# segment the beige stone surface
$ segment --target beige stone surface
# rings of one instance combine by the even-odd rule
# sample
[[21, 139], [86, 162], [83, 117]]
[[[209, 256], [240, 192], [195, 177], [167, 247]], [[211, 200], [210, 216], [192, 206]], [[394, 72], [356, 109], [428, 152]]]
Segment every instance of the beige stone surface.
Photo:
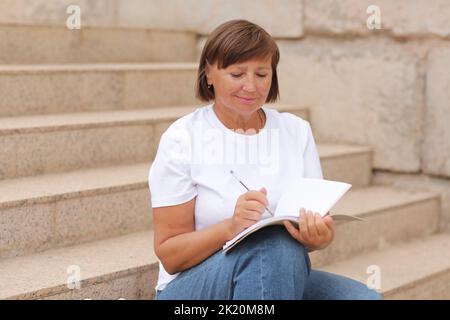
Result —
[[17, 137], [11, 136], [0, 136], [0, 144], [2, 147], [2, 152], [0, 152], [0, 177], [12, 176], [16, 176], [17, 170], [16, 156], [15, 155], [17, 151], [18, 141]]
[[366, 186], [370, 184], [372, 173], [372, 150], [368, 147], [333, 144], [320, 144], [317, 146], [321, 162], [322, 170], [325, 179], [340, 181], [350, 183], [354, 189], [355, 188]]
[[84, 197], [69, 199], [57, 202], [55, 206], [55, 240], [58, 246], [71, 245], [98, 239], [116, 236], [150, 229], [152, 225], [152, 211], [150, 199], [150, 194], [147, 188], [127, 191], [104, 194], [99, 194], [98, 196]]
[[[0, 259], [8, 257], [21, 255], [33, 252], [37, 250], [41, 250], [50, 248], [54, 238], [54, 206], [50, 204], [41, 204], [32, 206], [26, 206], [4, 209], [0, 211]], [[2, 274], [2, 282], [4, 277]]]
[[336, 263], [320, 268], [325, 271], [340, 274], [354, 279], [363, 283], [367, 283], [368, 278], [373, 275], [373, 271], [367, 272], [369, 266], [376, 266], [380, 272], [381, 288], [380, 290], [386, 299], [450, 299], [450, 284], [449, 280], [450, 266], [450, 238], [448, 234], [440, 234], [422, 238], [409, 243], [401, 244], [387, 250], [377, 251], [373, 252], [344, 261]]
[[151, 214], [150, 195], [146, 181], [149, 165], [146, 163], [138, 165], [104, 168], [10, 180], [0, 180], [0, 219], [2, 230], [0, 237], [0, 258], [12, 257], [41, 251], [66, 245], [70, 245], [133, 232], [150, 229], [152, 218]]
[[151, 161], [151, 147], [153, 139], [153, 126], [137, 126], [132, 127], [96, 128], [87, 128], [80, 130], [73, 130], [31, 134], [25, 134], [18, 136], [10, 136], [0, 137], [0, 145], [9, 144], [12, 138], [21, 148], [12, 149], [10, 154], [4, 155], [9, 157], [9, 161], [15, 164], [15, 171], [5, 172], [0, 178], [11, 178], [58, 172], [109, 165], [125, 164], [140, 161]]
[[151, 300], [155, 300], [156, 295], [155, 288], [157, 281], [159, 270], [158, 266], [156, 264], [151, 267], [142, 271], [137, 280], [138, 295], [139, 299]]
[[449, 283], [450, 285], [450, 273], [448, 270], [444, 270], [441, 272], [437, 272], [429, 276], [416, 281], [402, 287], [397, 288], [386, 294], [386, 299], [397, 300], [406, 300], [404, 299], [413, 300], [450, 300], [449, 290], [450, 291]]
[[126, 300], [152, 300], [155, 298], [154, 281], [157, 276], [157, 269], [152, 267], [139, 273], [137, 273], [127, 277], [114, 279], [85, 287], [81, 289], [74, 289], [63, 293], [41, 298], [43, 300]]
[[421, 56], [418, 52], [409, 50], [408, 46], [402, 46], [386, 39], [356, 40], [343, 41], [319, 39], [307, 39], [301, 42], [280, 41], [281, 59], [279, 70], [282, 102], [287, 103], [295, 102], [310, 107], [310, 119], [316, 138], [320, 142], [335, 142], [368, 145], [374, 148], [374, 167], [403, 172], [414, 172], [420, 170], [420, 165], [422, 126], [422, 110], [424, 103], [424, 86], [418, 64]]
[[418, 190], [433, 192], [440, 195], [441, 201], [441, 214], [439, 226], [441, 231], [445, 231], [450, 232], [450, 180], [448, 179], [429, 176], [428, 175], [398, 174], [380, 171], [375, 171], [373, 178], [374, 183], [382, 185], [391, 185], [405, 189]]
[[67, 0], [5, 0], [0, 2], [0, 22], [14, 24], [28, 24], [32, 25], [36, 24], [66, 26], [66, 21], [70, 14], [66, 13], [67, 9], [70, 5], [75, 4], [79, 6], [81, 10], [81, 27], [90, 25], [101, 26], [112, 26], [116, 20], [115, 5], [111, 0], [98, 0], [94, 1], [88, 0], [79, 0], [75, 1]]
[[331, 212], [356, 215], [365, 218], [367, 222], [343, 222], [336, 221], [335, 237], [331, 245], [323, 250], [312, 252], [311, 257], [314, 267], [319, 267], [356, 256], [374, 250], [388, 248], [393, 245], [432, 234], [437, 232], [440, 215], [440, 205], [438, 195], [428, 192], [406, 191], [399, 188], [372, 186], [353, 190], [342, 198]]
[[82, 197], [96, 196], [102, 194], [139, 189], [147, 187], [147, 175], [150, 168], [150, 163], [139, 163], [137, 164], [96, 168], [55, 174], [41, 175], [30, 177], [15, 179], [0, 180], [0, 209], [22, 206], [26, 206]]
[[[302, 35], [302, 0], [252, 0], [248, 1], [230, 0], [226, 1], [214, 0], [207, 1], [199, 0], [173, 0], [169, 1], [159, 0], [103, 0], [97, 1], [79, 0], [74, 2], [80, 6], [82, 22], [81, 28], [85, 26], [114, 26], [169, 30], [188, 30], [203, 34], [211, 32], [214, 28], [223, 22], [232, 19], [247, 19], [261, 25], [274, 35], [281, 37], [298, 37]], [[69, 15], [65, 10], [74, 1], [66, 0], [4, 0], [0, 5], [0, 23], [31, 24], [46, 24], [64, 26]]]
[[122, 25], [144, 27], [142, 26], [164, 29], [191, 30], [201, 34], [207, 34], [220, 24], [230, 19], [246, 19], [259, 24], [275, 37], [298, 37], [302, 35], [302, 0], [253, 0], [247, 1], [231, 0], [227, 1], [213, 0], [209, 1], [193, 0], [173, 0], [169, 2], [158, 0], [149, 1], [141, 0], [132, 0], [126, 2], [118, 1], [118, 23]]
[[117, 300], [121, 299], [128, 300], [134, 300], [139, 299], [137, 287], [137, 275], [133, 273], [133, 275], [126, 277], [114, 279], [78, 289], [75, 288], [62, 293], [41, 298], [43, 300]]
[[[70, 131], [57, 134], [54, 132], [47, 135], [32, 136], [30, 140], [24, 141], [21, 144], [26, 152], [18, 154], [17, 174], [31, 175], [37, 173], [63, 172], [68, 170], [72, 170], [102, 166], [133, 163], [137, 161], [150, 161], [150, 146], [152, 139], [152, 127], [144, 126], [136, 126], [136, 127], [92, 129], [86, 129], [79, 132]], [[30, 153], [35, 153], [33, 160], [29, 157]], [[61, 150], [56, 157], [55, 150]], [[34, 137], [34, 143], [30, 142]], [[68, 144], [72, 147], [67, 148]]]
[[450, 45], [446, 48], [438, 48], [431, 50], [427, 58], [427, 62], [426, 85], [427, 89], [426, 94], [426, 103], [424, 133], [424, 137], [422, 153], [423, 162], [422, 163], [423, 172], [428, 174], [437, 175], [450, 178], [450, 128], [449, 124], [450, 118], [450, 76], [448, 70], [450, 70]]
[[[201, 106], [197, 105], [190, 106], [186, 105], [184, 106], [175, 106], [168, 108], [154, 108], [146, 109], [124, 110], [92, 112], [84, 112], [23, 116], [17, 117], [4, 117], [0, 118], [0, 130], [2, 135], [41, 133], [51, 132], [57, 130], [69, 130], [90, 128], [94, 125], [98, 128], [106, 128], [114, 126], [145, 125], [155, 124], [166, 121], [174, 121]], [[299, 109], [306, 113], [304, 109]]]
[[[305, 0], [304, 5], [304, 23], [305, 33], [325, 33], [335, 35], [353, 34], [362, 35], [372, 35], [382, 33], [401, 37], [414, 36], [426, 36], [446, 38], [450, 37], [450, 3], [446, 0], [379, 0], [375, 1], [367, 0], [341, 0], [337, 1], [329, 0]], [[367, 13], [367, 8], [371, 5], [376, 5], [380, 8], [381, 20], [381, 30], [370, 30], [367, 26], [367, 20], [371, 13]]]
[[145, 62], [191, 62], [195, 60], [197, 37], [193, 32], [175, 32], [141, 29], [119, 28], [87, 27], [80, 30], [69, 30], [63, 26], [13, 25], [0, 25], [0, 64], [65, 63]]
[[30, 115], [34, 114], [131, 109], [199, 104], [194, 92], [194, 83], [198, 66], [194, 63], [149, 63], [147, 64], [98, 64], [30, 65], [0, 66], [0, 96], [2, 96], [2, 107], [0, 111], [0, 116]]
[[[121, 294], [133, 295], [137, 292], [144, 293], [145, 281], [149, 279], [140, 275], [156, 268], [157, 259], [153, 252], [153, 232], [147, 231], [88, 243], [70, 247], [50, 250], [42, 253], [4, 260], [0, 260], [0, 270], [2, 277], [0, 284], [0, 299], [39, 299], [64, 294], [61, 298], [110, 298], [114, 299], [119, 298]], [[74, 289], [70, 289], [66, 283], [73, 283], [74, 277], [78, 274], [74, 271], [79, 271], [80, 289], [73, 293]], [[114, 279], [124, 279], [118, 281]]]

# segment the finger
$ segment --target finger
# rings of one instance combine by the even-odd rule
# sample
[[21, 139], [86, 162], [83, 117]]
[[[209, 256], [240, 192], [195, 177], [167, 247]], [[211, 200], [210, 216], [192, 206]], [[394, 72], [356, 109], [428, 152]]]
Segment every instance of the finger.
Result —
[[257, 212], [259, 211], [249, 210], [243, 210], [241, 217], [248, 220], [257, 221], [261, 218], [261, 213]]
[[263, 193], [263, 194], [267, 196], [267, 189], [264, 187], [262, 187], [259, 191]]
[[329, 230], [320, 214], [316, 214], [315, 217], [316, 218], [315, 221], [316, 226], [319, 236], [322, 237], [327, 236], [329, 232]]
[[261, 203], [262, 205], [267, 206], [269, 205], [267, 197], [263, 192], [251, 190], [252, 191], [248, 191], [246, 194], [245, 200], [249, 201], [251, 200], [255, 200]]
[[310, 211], [308, 211], [307, 216], [307, 223], [309, 236], [313, 239], [314, 239], [318, 238], [318, 234], [317, 229], [315, 223], [315, 218], [312, 212]]
[[290, 235], [294, 238], [298, 240], [299, 232], [298, 230], [291, 222], [286, 220], [287, 221], [283, 221], [283, 223], [285, 226]]
[[260, 220], [262, 216], [262, 212], [261, 212], [258, 210], [245, 210], [248, 211], [252, 218], [258, 221], [259, 220]]
[[307, 243], [305, 239], [303, 237], [301, 233], [293, 223], [289, 221], [284, 221], [286, 228], [291, 235], [299, 242], [304, 245]]
[[333, 220], [332, 216], [328, 216], [330, 215], [326, 216], [325, 218], [323, 218], [324, 223], [328, 226], [327, 227], [332, 229], [333, 227]]
[[245, 228], [247, 228], [255, 224], [256, 222], [257, 224], [257, 221], [249, 219], [243, 218], [241, 218], [240, 221], [241, 221], [240, 224], [242, 226]]
[[253, 200], [247, 202], [245, 209], [249, 210], [256, 211], [260, 212], [262, 214], [265, 210], [265, 206], [260, 203], [260, 202]]
[[304, 210], [302, 210], [300, 211], [299, 224], [299, 231], [303, 239], [308, 239], [309, 237], [308, 229], [307, 224], [307, 219], [306, 214]]
[[333, 237], [334, 239], [334, 233], [333, 218], [330, 216], [326, 217], [323, 220], [329, 231], [332, 239]]

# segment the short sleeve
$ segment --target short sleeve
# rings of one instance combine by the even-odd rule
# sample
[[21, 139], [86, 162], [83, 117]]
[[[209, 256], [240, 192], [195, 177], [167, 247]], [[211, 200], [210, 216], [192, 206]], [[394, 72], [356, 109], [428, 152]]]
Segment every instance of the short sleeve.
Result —
[[189, 159], [190, 152], [189, 135], [184, 131], [169, 130], [169, 128], [161, 137], [156, 156], [149, 170], [148, 181], [151, 197], [152, 207], [161, 207], [175, 205], [184, 203], [194, 198], [197, 194], [197, 189], [192, 180]]
[[306, 138], [304, 141], [303, 159], [304, 165], [304, 178], [310, 178], [323, 179], [323, 174], [322, 172], [320, 160], [315, 142], [313, 136], [310, 124], [306, 121], [303, 122], [306, 124], [304, 131], [304, 137]]

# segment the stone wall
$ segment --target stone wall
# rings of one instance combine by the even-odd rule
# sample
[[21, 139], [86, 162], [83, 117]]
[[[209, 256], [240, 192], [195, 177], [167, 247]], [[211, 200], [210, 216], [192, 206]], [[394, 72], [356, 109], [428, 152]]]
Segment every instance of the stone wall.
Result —
[[252, 0], [248, 1], [236, 0], [101, 0], [1, 0], [0, 5], [0, 23], [19, 24], [29, 24], [64, 25], [68, 15], [65, 10], [72, 4], [80, 6], [82, 17], [82, 26], [91, 27], [119, 27], [190, 31], [203, 35], [207, 34], [219, 24], [231, 19], [244, 17], [261, 25], [277, 37], [301, 37], [303, 30], [302, 15], [302, 0]]
[[[373, 145], [376, 151], [374, 168], [397, 172], [419, 173], [450, 178], [450, 130], [447, 123], [450, 118], [450, 71], [450, 41], [450, 0], [379, 0], [375, 1], [357, 0], [305, 0], [303, 4], [304, 16], [303, 23], [304, 37], [302, 41], [289, 43], [286, 55], [293, 56], [299, 61], [296, 74], [301, 80], [298, 88], [295, 99], [311, 103], [312, 117], [319, 139], [340, 139]], [[381, 30], [371, 30], [365, 25], [369, 15], [365, 11], [370, 4], [379, 5], [381, 16]], [[310, 87], [304, 85], [311, 77], [316, 76]], [[284, 81], [292, 87], [293, 80], [289, 77]], [[288, 63], [289, 71], [296, 63]], [[303, 77], [302, 72], [308, 73], [309, 77]], [[328, 116], [329, 121], [320, 121]]]

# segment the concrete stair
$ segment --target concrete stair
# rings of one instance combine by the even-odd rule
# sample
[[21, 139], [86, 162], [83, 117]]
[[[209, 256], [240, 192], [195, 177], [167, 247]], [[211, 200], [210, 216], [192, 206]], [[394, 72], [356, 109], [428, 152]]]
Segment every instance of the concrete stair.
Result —
[[[162, 132], [174, 121], [202, 105], [194, 98], [194, 86], [197, 70], [196, 56], [197, 36], [191, 33], [122, 28], [84, 28], [79, 31], [41, 25], [1, 25], [0, 30], [0, 124], [0, 175], [0, 299], [153, 299], [158, 270], [157, 259], [154, 253], [150, 195], [147, 183], [147, 174]], [[353, 183], [354, 188], [332, 209], [337, 213], [350, 213], [367, 218], [370, 222], [360, 223], [336, 222], [336, 238], [328, 249], [312, 253], [313, 267], [345, 275], [365, 282], [369, 276], [367, 266], [379, 266], [381, 273], [381, 291], [386, 298], [435, 298], [450, 299], [450, 236], [436, 233], [440, 214], [440, 199], [436, 194], [372, 185], [372, 149], [367, 146], [320, 143], [318, 147], [325, 178]], [[308, 119], [308, 109], [297, 106], [273, 105], [278, 109]], [[77, 275], [78, 270], [81, 289], [70, 289], [66, 284]]]
[[195, 61], [197, 46], [197, 35], [191, 32], [154, 30], [130, 28], [96, 27], [88, 27], [84, 26], [79, 30], [70, 30], [63, 26], [0, 24], [0, 64], [44, 64], [67, 63], [93, 63], [116, 62], [188, 62]]
[[[2, 282], [0, 297], [16, 299], [23, 298], [55, 299], [64, 298], [152, 298], [157, 274], [157, 260], [152, 251], [151, 208], [146, 179], [151, 161], [134, 164], [125, 164], [63, 172], [8, 179], [0, 181], [0, 218], [3, 229], [0, 253], [0, 273], [10, 280]], [[363, 216], [370, 220], [366, 223], [336, 223], [336, 239], [328, 249], [312, 254], [313, 266], [321, 268], [349, 260], [375, 250], [382, 253], [411, 240], [435, 236], [440, 212], [440, 201], [435, 194], [407, 191], [390, 187], [370, 186], [371, 150], [366, 147], [319, 144], [318, 148], [326, 177], [333, 177], [354, 183], [358, 188], [352, 189], [335, 208], [336, 213], [348, 213]], [[145, 110], [98, 113], [88, 120], [82, 113], [69, 118], [62, 115], [34, 116], [28, 120], [18, 117], [2, 127], [9, 135], [20, 134], [22, 130], [32, 130], [35, 134], [51, 130], [83, 129], [87, 125], [95, 123], [99, 128], [117, 125], [133, 124], [136, 118], [140, 119], [137, 125], [145, 126], [146, 122], [161, 127], [160, 134], [174, 116], [182, 116], [190, 107], [182, 107], [154, 113], [155, 110]], [[68, 277], [66, 268], [71, 265], [82, 265], [82, 290], [69, 290], [65, 284]], [[42, 276], [37, 276], [27, 267], [18, 269], [18, 265], [36, 265], [32, 270], [40, 270]], [[141, 245], [141, 253], [133, 255], [129, 247]], [[53, 264], [43, 274], [38, 266], [49, 265], [50, 260]], [[406, 284], [396, 289], [400, 298]], [[362, 179], [353, 172], [367, 172]], [[117, 256], [124, 257], [123, 265], [117, 260]], [[115, 252], [104, 249], [109, 247], [118, 248]], [[55, 267], [59, 269], [60, 276], [55, 276]], [[57, 147], [54, 158], [60, 157]], [[68, 261], [68, 256], [73, 258], [73, 263]]]
[[310, 256], [314, 266], [319, 267], [338, 261], [346, 259], [365, 252], [387, 248], [395, 244], [405, 242], [418, 237], [424, 237], [435, 233], [438, 228], [440, 212], [440, 200], [438, 196], [432, 193], [407, 191], [397, 188], [381, 186], [370, 186], [365, 188], [353, 189], [343, 197], [333, 209], [332, 213], [347, 213], [367, 219], [367, 222], [357, 222], [349, 223], [335, 222], [335, 238], [330, 246], [323, 250], [313, 252]]
[[[4, 228], [4, 241], [0, 241], [0, 259], [42, 251], [50, 248], [75, 244], [151, 228], [151, 207], [147, 181], [150, 159], [142, 163], [95, 168], [12, 179], [0, 180], [0, 221]], [[352, 158], [355, 147], [342, 145], [338, 147], [325, 145], [320, 147], [320, 156], [323, 161], [328, 163], [327, 167], [331, 175], [339, 175], [334, 171], [342, 169], [341, 156], [349, 160], [349, 165], [357, 164], [370, 172], [370, 162], [359, 159], [359, 154]], [[351, 170], [339, 171], [340, 179], [358, 185], [361, 181], [357, 178], [354, 182], [352, 173], [345, 177], [344, 173]], [[53, 154], [57, 155], [59, 150], [55, 149]]]
[[358, 187], [367, 186], [371, 183], [373, 154], [371, 148], [366, 146], [359, 146], [343, 144], [322, 144], [318, 143], [317, 147], [320, 157], [323, 174], [326, 179], [346, 182], [351, 183], [354, 188]]
[[19, 116], [27, 116], [35, 114], [62, 113], [149, 108], [164, 106], [173, 106], [199, 104], [194, 93], [197, 65], [193, 63], [133, 63], [111, 64], [104, 63], [100, 64], [68, 64], [36, 65], [0, 65], [0, 95], [2, 99], [2, 106], [0, 110], [0, 117]]
[[116, 236], [138, 231], [151, 229], [151, 209], [150, 196], [147, 185], [147, 175], [150, 163], [133, 165], [99, 168], [56, 174], [44, 175], [18, 179], [0, 181], [0, 224], [2, 228], [2, 235], [0, 239], [0, 259], [38, 252], [57, 247], [82, 243], [103, 238]]
[[[5, 280], [0, 283], [0, 299], [153, 299], [155, 282], [157, 277], [157, 259], [151, 249], [153, 245], [153, 231], [146, 231], [89, 243], [67, 248], [50, 250], [43, 253], [10, 259], [0, 263], [0, 271]], [[381, 273], [381, 291], [385, 298], [398, 299], [427, 299], [434, 298], [449, 299], [450, 285], [450, 235], [431, 235], [405, 244], [400, 244], [381, 251], [375, 251], [341, 262], [334, 263], [320, 269], [325, 271], [338, 273], [366, 283], [369, 276], [367, 272], [369, 266], [377, 265]], [[68, 281], [71, 285], [76, 274], [80, 275], [79, 289], [68, 289]]]
[[[88, 243], [66, 248], [49, 250], [42, 253], [9, 259], [0, 262], [0, 270], [2, 277], [0, 284], [0, 299], [115, 299], [124, 298], [128, 299], [151, 298], [154, 293], [153, 283], [158, 271], [156, 260], [153, 250], [153, 241], [152, 230]], [[79, 273], [79, 289], [69, 289], [67, 283], [70, 276], [76, 277]]]
[[344, 261], [331, 264], [320, 269], [324, 271], [337, 273], [357, 280], [366, 283], [372, 272], [370, 266], [376, 266], [380, 273], [381, 287], [384, 298], [389, 299], [450, 299], [450, 234], [439, 234], [417, 239], [408, 243], [404, 243], [385, 250], [372, 252]]

